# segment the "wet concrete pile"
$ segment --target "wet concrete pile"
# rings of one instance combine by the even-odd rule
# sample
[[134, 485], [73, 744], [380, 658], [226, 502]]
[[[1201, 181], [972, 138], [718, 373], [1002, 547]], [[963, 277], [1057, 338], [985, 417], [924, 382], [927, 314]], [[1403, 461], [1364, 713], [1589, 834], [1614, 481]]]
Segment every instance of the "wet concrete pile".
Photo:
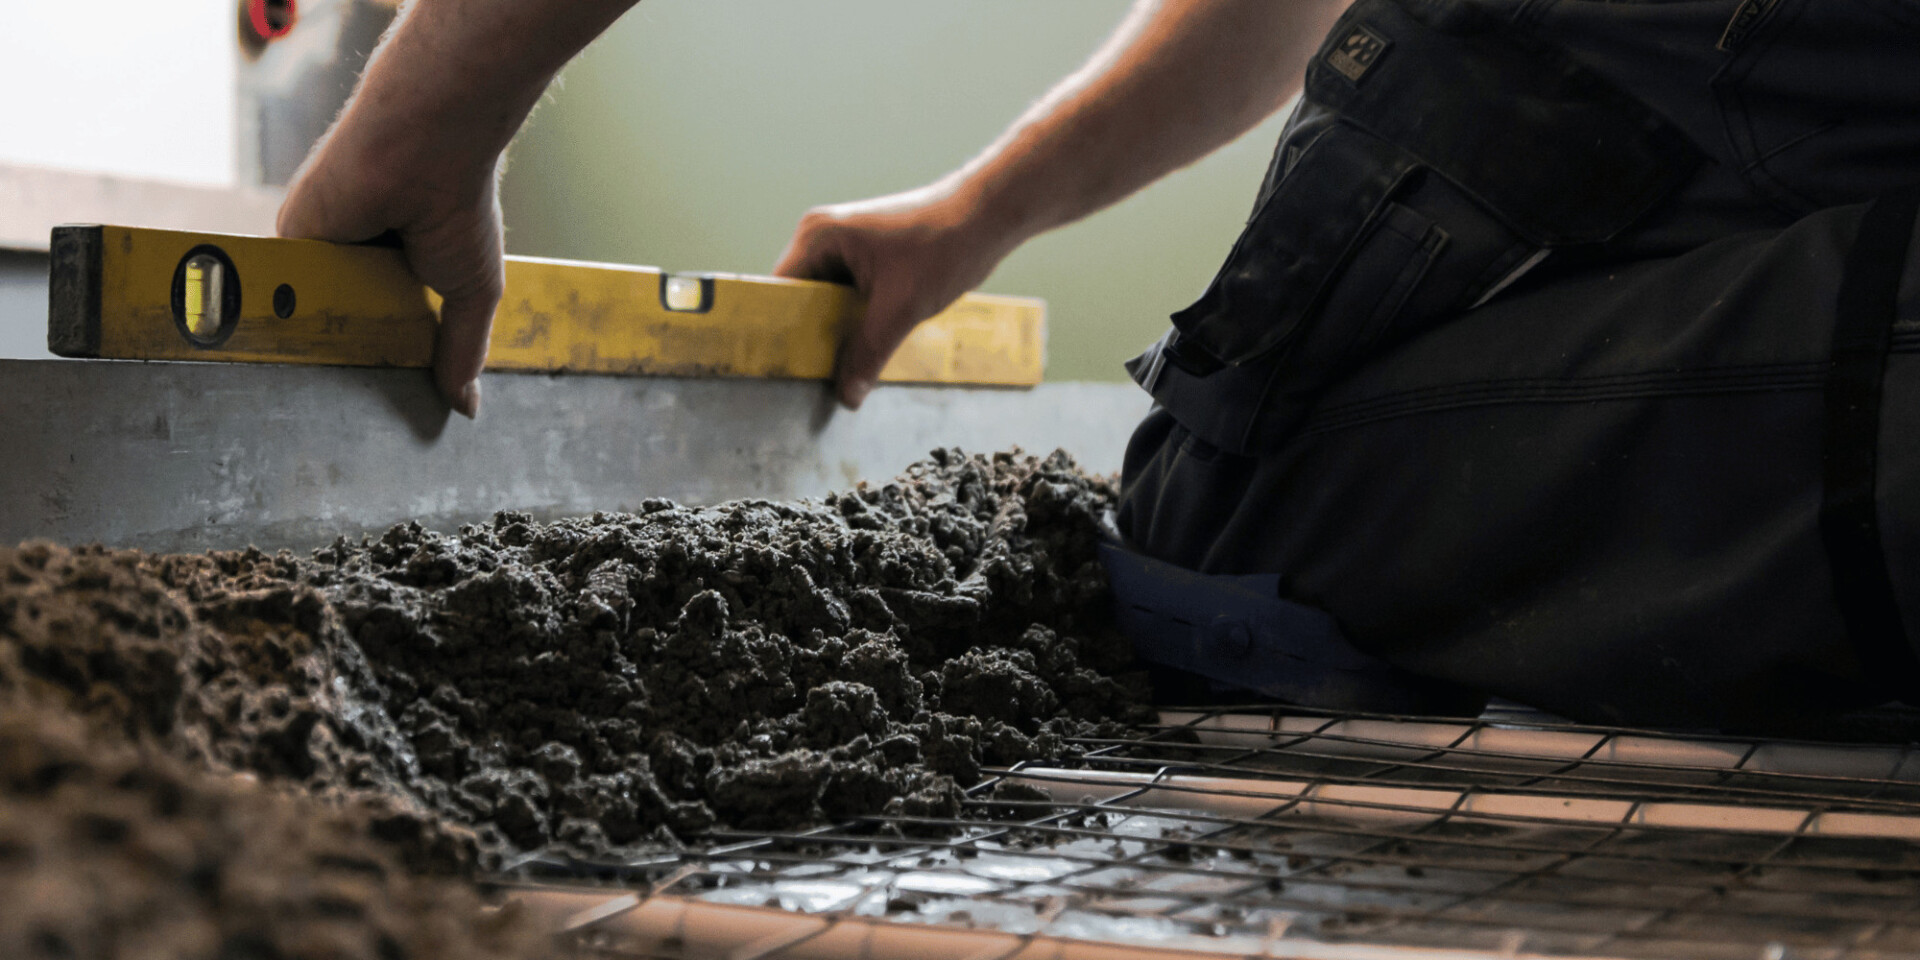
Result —
[[476, 829], [486, 850], [529, 850], [557, 842], [589, 854], [726, 827], [775, 830], [860, 814], [957, 817], [960, 786], [978, 779], [983, 764], [1002, 765], [1067, 751], [1062, 737], [1137, 717], [1138, 691], [1112, 678], [1127, 666], [1123, 647], [1102, 629], [1104, 579], [1095, 560], [1098, 521], [1111, 493], [1064, 458], [980, 458], [945, 452], [895, 481], [810, 503], [742, 502], [700, 510], [650, 500], [641, 512], [540, 524], [506, 512], [450, 538], [405, 525], [366, 545], [336, 544], [298, 572], [321, 595], [362, 662], [339, 675], [368, 678], [349, 689], [363, 740], [399, 744], [380, 771], [429, 808]]
[[[71, 715], [90, 742], [135, 752], [96, 769], [75, 759], [76, 783], [102, 783], [155, 757], [184, 782], [238, 772], [257, 780], [256, 794], [326, 808], [411, 874], [466, 874], [521, 852], [557, 846], [592, 856], [695, 839], [723, 830], [781, 830], [857, 815], [896, 816], [904, 828], [964, 815], [959, 791], [989, 767], [1072, 752], [1069, 736], [1116, 734], [1143, 715], [1144, 688], [1105, 619], [1105, 585], [1094, 552], [1111, 484], [1082, 474], [1066, 455], [980, 457], [942, 450], [900, 478], [813, 502], [739, 502], [700, 510], [649, 500], [639, 512], [542, 523], [512, 512], [444, 536], [407, 523], [359, 543], [341, 541], [305, 559], [250, 551], [174, 557], [37, 545], [0, 551], [0, 704], [13, 716]], [[6, 800], [25, 822], [42, 801], [13, 779]], [[252, 809], [217, 787], [207, 810]], [[25, 869], [0, 836], [0, 871]], [[285, 843], [291, 856], [310, 855], [298, 836]]]

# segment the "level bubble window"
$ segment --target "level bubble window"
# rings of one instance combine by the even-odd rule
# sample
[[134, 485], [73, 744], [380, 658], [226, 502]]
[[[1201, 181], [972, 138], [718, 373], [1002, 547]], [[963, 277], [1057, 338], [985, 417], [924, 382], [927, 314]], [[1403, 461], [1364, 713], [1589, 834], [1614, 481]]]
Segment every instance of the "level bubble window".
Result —
[[172, 285], [172, 308], [176, 326], [183, 337], [195, 347], [210, 348], [219, 346], [227, 340], [238, 323], [240, 311], [240, 281], [231, 259], [218, 246], [200, 245], [186, 252], [176, 267]]
[[662, 275], [660, 300], [668, 311], [697, 313], [705, 312], [712, 306], [712, 278], [693, 276], [678, 276]]
[[185, 298], [185, 324], [190, 337], [204, 341], [211, 341], [216, 337], [225, 318], [222, 301], [226, 275], [225, 267], [220, 260], [209, 254], [201, 254], [189, 258], [184, 268]]

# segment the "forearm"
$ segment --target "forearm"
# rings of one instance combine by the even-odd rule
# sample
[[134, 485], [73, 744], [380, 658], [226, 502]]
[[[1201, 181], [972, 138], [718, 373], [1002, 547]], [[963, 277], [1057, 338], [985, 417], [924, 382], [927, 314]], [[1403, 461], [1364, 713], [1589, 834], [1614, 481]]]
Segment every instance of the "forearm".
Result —
[[489, 172], [556, 74], [578, 52], [622, 14], [636, 0], [412, 0], [371, 58], [365, 76], [328, 138], [350, 138], [354, 145], [403, 168], [415, 167], [426, 156], [458, 176]]
[[504, 287], [503, 234], [496, 181], [503, 151], [562, 65], [630, 7], [634, 0], [412, 0], [380, 44], [352, 98], [291, 183], [276, 224], [281, 235], [350, 243], [396, 232], [415, 275], [443, 297], [435, 346], [435, 380], [451, 408], [475, 417], [480, 401], [479, 375], [487, 355], [492, 318]]
[[970, 208], [970, 214], [1004, 235], [1008, 246], [1106, 207], [1172, 171], [1201, 158], [1271, 115], [1299, 90], [1306, 63], [1350, 0], [1140, 0], [1119, 29], [1090, 61], [1032, 107], [978, 157], [941, 183]]

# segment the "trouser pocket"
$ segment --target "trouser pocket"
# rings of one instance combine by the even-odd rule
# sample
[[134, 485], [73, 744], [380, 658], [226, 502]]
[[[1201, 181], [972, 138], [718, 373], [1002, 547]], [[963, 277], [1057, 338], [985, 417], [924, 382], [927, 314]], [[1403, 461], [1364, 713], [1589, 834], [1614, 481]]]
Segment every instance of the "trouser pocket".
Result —
[[1185, 426], [1224, 450], [1255, 454], [1280, 442], [1318, 392], [1361, 360], [1486, 299], [1553, 248], [1600, 244], [1621, 232], [1671, 193], [1691, 170], [1694, 156], [1686, 142], [1650, 111], [1568, 59], [1468, 4], [1446, 0], [1360, 0], [1338, 24], [1308, 72], [1307, 96], [1284, 133], [1253, 214], [1225, 264], [1198, 302], [1174, 315], [1174, 333], [1131, 366], [1136, 378]]

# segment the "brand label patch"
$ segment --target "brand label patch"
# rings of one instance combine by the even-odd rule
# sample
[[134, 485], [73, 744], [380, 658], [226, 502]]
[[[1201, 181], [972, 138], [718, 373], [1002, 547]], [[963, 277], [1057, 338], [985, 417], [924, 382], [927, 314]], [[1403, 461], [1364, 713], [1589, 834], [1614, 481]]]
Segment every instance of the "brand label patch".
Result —
[[1731, 53], [1738, 50], [1777, 4], [1777, 0], [1744, 0], [1736, 10], [1717, 45], [1720, 51]]
[[1390, 41], [1363, 25], [1354, 25], [1336, 47], [1326, 54], [1325, 61], [1332, 68], [1356, 84], [1380, 58], [1388, 48]]

